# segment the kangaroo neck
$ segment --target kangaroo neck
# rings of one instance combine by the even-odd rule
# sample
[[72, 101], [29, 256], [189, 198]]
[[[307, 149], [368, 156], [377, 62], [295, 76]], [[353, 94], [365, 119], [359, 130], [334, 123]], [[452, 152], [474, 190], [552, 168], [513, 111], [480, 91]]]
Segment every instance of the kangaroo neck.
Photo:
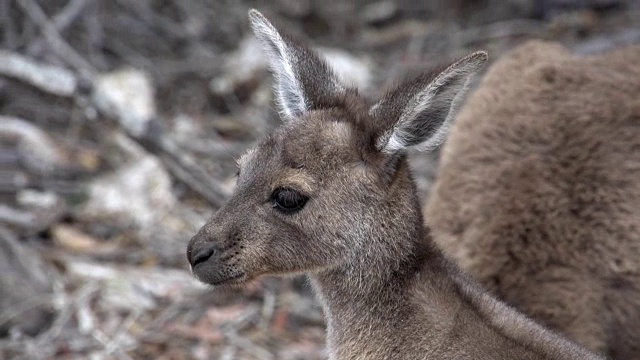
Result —
[[[401, 347], [410, 336], [402, 336], [403, 332], [419, 328], [429, 332], [428, 343], [421, 344], [435, 350], [443, 343], [448, 330], [442, 328], [441, 324], [451, 324], [457, 313], [442, 310], [442, 304], [451, 304], [450, 297], [454, 295], [452, 283], [441, 268], [446, 265], [446, 261], [441, 253], [430, 244], [428, 237], [423, 229], [424, 240], [414, 242], [413, 251], [405, 256], [401, 262], [384, 262], [377, 258], [364, 259], [355, 266], [345, 266], [309, 276], [322, 305], [327, 319], [329, 348], [335, 353], [329, 358], [359, 358], [348, 355], [366, 352], [366, 349], [354, 348], [360, 344], [385, 343], [384, 349], [394, 351], [388, 347]], [[416, 282], [426, 283], [433, 289], [431, 298], [422, 299], [418, 309], [413, 292]], [[422, 311], [426, 307], [434, 310], [426, 314]], [[419, 319], [414, 315], [420, 313]]]

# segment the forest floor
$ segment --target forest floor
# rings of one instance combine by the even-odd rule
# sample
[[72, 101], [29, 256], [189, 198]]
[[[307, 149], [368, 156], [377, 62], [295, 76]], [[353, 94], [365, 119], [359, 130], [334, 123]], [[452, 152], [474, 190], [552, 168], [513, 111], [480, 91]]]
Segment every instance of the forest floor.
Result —
[[[249, 30], [246, 10], [255, 7], [286, 30], [316, 46], [343, 78], [358, 85], [366, 95], [377, 96], [396, 79], [479, 49], [488, 49], [492, 62], [510, 49], [530, 39], [558, 41], [580, 55], [597, 53], [640, 41], [640, 2], [619, 0], [473, 1], [458, 0], [425, 2], [361, 1], [310, 0], [244, 1], [166, 0], [123, 1], [77, 0], [0, 0], [0, 327], [0, 359], [324, 359], [324, 316], [304, 278], [263, 278], [239, 289], [213, 289], [197, 282], [189, 272], [185, 256], [187, 241], [234, 190], [235, 159], [281, 122], [273, 108], [269, 76], [261, 52]], [[437, 154], [412, 155], [412, 165], [424, 198], [437, 172]]]

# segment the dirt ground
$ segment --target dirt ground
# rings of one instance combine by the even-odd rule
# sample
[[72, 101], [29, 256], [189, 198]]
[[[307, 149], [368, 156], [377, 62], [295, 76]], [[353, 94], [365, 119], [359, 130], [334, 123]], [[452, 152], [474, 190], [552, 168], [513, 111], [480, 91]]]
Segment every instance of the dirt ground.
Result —
[[[324, 317], [304, 278], [263, 278], [241, 289], [213, 289], [198, 283], [188, 271], [185, 255], [187, 241], [234, 190], [235, 159], [280, 123], [271, 100], [271, 80], [259, 48], [249, 31], [247, 9], [257, 8], [286, 31], [308, 41], [324, 55], [346, 81], [357, 84], [366, 95], [375, 96], [397, 79], [479, 49], [487, 49], [492, 60], [529, 38], [558, 41], [580, 54], [597, 53], [640, 41], [640, 0], [524, 0], [344, 1], [328, 0], [219, 1], [191, 0], [0, 0], [0, 359], [324, 359]], [[425, 198], [437, 170], [437, 153], [411, 157], [417, 183]]]

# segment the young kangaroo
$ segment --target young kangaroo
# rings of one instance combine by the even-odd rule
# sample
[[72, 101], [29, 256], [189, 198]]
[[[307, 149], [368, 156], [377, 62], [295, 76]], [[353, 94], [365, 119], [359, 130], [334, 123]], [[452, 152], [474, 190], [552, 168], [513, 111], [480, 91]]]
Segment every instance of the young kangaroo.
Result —
[[425, 212], [435, 239], [444, 251], [502, 299], [536, 319], [565, 333], [572, 338], [617, 360], [640, 360], [640, 45], [596, 56], [578, 57], [558, 45], [536, 41], [519, 47], [494, 64], [462, 109], [443, 149], [441, 166]]
[[397, 88], [372, 105], [358, 95], [357, 90], [340, 83], [326, 63], [312, 51], [278, 30], [254, 9], [249, 15], [253, 30], [266, 51], [275, 79], [275, 90], [281, 114], [286, 124], [240, 159], [240, 171], [235, 194], [189, 242], [187, 256], [195, 276], [202, 281], [214, 285], [243, 283], [263, 274], [307, 273], [328, 317], [328, 346], [331, 359], [601, 359], [596, 355], [536, 324], [490, 295], [443, 256], [433, 243], [423, 223], [420, 205], [407, 163], [406, 148], [432, 149], [442, 141], [454, 110], [471, 76], [481, 68], [487, 59], [486, 53], [478, 52], [464, 58], [438, 73], [424, 75]]

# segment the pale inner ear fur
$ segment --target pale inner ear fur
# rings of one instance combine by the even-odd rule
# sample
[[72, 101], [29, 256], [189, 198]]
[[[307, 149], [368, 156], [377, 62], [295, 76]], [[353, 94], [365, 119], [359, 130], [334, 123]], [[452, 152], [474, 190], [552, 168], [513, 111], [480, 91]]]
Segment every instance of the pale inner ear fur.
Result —
[[340, 98], [346, 89], [340, 82], [328, 63], [313, 50], [297, 41], [292, 37], [279, 31], [263, 16], [259, 12], [252, 10], [249, 15], [252, 28], [267, 55], [269, 65], [275, 77], [275, 95], [280, 114], [285, 121], [290, 121], [298, 119], [306, 112], [323, 106], [335, 99]]
[[307, 110], [307, 106], [301, 83], [297, 79], [293, 66], [294, 61], [291, 57], [292, 52], [276, 28], [261, 14], [255, 10], [249, 12], [250, 23], [254, 33], [262, 45], [267, 56], [269, 65], [275, 77], [275, 91], [277, 99], [277, 103], [282, 117], [288, 120], [292, 120], [298, 117]]
[[[413, 95], [400, 92], [397, 96], [411, 96], [404, 107], [395, 125], [378, 139], [377, 146], [381, 152], [391, 154], [409, 148], [415, 148], [422, 151], [431, 151], [443, 142], [449, 129], [457, 108], [467, 89], [472, 76], [481, 69], [487, 59], [487, 54], [483, 52], [476, 52], [458, 61], [445, 70], [429, 83], [424, 86], [422, 90]], [[381, 111], [380, 107], [384, 107], [385, 103], [380, 102], [370, 109], [370, 114]]]

